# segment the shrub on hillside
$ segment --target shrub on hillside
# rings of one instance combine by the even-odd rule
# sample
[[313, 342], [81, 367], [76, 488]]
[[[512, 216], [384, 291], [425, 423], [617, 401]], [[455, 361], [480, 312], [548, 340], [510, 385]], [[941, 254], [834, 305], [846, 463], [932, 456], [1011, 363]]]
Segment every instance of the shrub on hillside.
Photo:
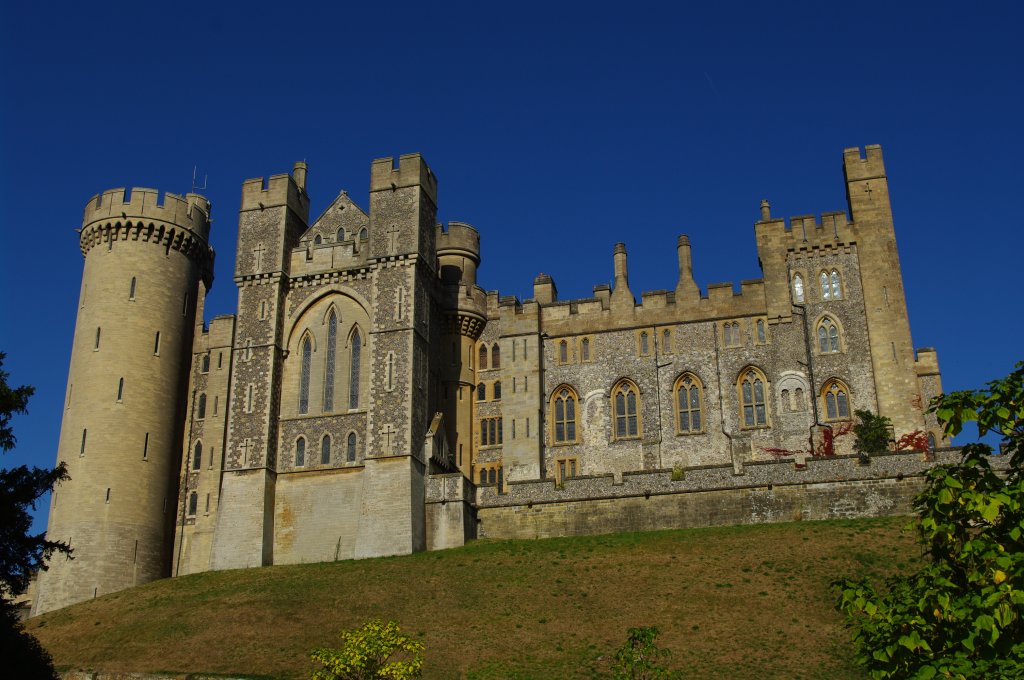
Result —
[[[373, 620], [354, 630], [342, 630], [340, 634], [342, 645], [338, 649], [324, 648], [315, 650], [310, 658], [324, 667], [313, 673], [312, 680], [406, 680], [420, 677], [423, 663], [421, 653], [424, 648], [423, 644], [402, 634], [396, 622]], [[395, 654], [401, 654], [405, 658], [391, 659]]]

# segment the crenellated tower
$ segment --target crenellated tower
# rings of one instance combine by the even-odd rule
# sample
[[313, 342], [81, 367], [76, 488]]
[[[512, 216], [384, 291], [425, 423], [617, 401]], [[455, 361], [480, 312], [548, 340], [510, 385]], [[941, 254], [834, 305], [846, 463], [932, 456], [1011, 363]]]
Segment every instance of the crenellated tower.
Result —
[[51, 498], [48, 538], [69, 543], [74, 551], [73, 559], [57, 556], [40, 576], [35, 614], [167, 576], [176, 503], [176, 473], [181, 451], [186, 384], [198, 295], [212, 285], [213, 252], [209, 245], [210, 203], [198, 194], [160, 196], [155, 189], [110, 190], [91, 199], [85, 209], [79, 244], [85, 260], [57, 460], [66, 464], [71, 479], [59, 486]]

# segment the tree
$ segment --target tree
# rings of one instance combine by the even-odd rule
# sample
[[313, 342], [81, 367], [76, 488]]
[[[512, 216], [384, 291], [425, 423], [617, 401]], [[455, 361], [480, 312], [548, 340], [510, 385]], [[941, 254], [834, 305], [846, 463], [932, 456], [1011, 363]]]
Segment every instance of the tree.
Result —
[[[26, 589], [33, 572], [46, 568], [46, 560], [56, 551], [70, 554], [70, 548], [65, 544], [46, 540], [45, 534], [31, 535], [29, 508], [34, 508], [37, 500], [58, 482], [68, 478], [64, 465], [60, 464], [53, 471], [24, 466], [0, 470], [0, 654], [9, 665], [5, 670], [20, 678], [56, 678], [49, 655], [41, 648], [36, 640], [22, 630], [10, 598]], [[30, 386], [10, 387], [7, 383], [8, 374], [2, 370], [4, 353], [0, 351], [0, 449], [6, 452], [14, 448], [16, 441], [11, 424], [12, 415], [26, 413], [28, 400], [35, 390]]]
[[[373, 679], [402, 680], [420, 677], [423, 663], [421, 653], [424, 648], [423, 644], [402, 634], [396, 622], [373, 620], [354, 630], [342, 630], [340, 634], [342, 645], [339, 649], [321, 648], [310, 654], [313, 661], [322, 664], [323, 668], [314, 671], [313, 680], [369, 680]], [[400, 652], [408, 656], [401, 660], [392, 660], [392, 656]]]
[[884, 416], [878, 416], [867, 410], [856, 410], [855, 415], [859, 422], [853, 426], [855, 437], [854, 448], [861, 457], [873, 454], [882, 453], [888, 450], [891, 428], [891, 422], [889, 418]]
[[977, 422], [980, 436], [990, 432], [1002, 434], [1011, 465], [1005, 479], [994, 471], [990, 463], [991, 448], [983, 443], [964, 446], [961, 464], [934, 467], [927, 475], [926, 487], [915, 499], [917, 533], [929, 560], [916, 574], [892, 577], [879, 589], [867, 580], [837, 580], [838, 604], [853, 629], [858, 660], [876, 678], [1019, 678], [1024, 676], [1024, 361], [1007, 378], [988, 383], [987, 389], [957, 392], [934, 399], [931, 407], [949, 437], [959, 434], [967, 422]]

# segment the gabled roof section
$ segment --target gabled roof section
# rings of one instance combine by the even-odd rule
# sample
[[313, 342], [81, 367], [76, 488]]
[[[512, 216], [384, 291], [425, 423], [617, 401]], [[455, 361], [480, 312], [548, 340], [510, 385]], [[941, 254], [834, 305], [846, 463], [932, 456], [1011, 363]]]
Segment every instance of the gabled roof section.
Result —
[[339, 228], [344, 227], [346, 234], [345, 240], [350, 240], [356, 237], [360, 229], [369, 227], [369, 217], [349, 196], [344, 189], [315, 221], [306, 233], [301, 237], [302, 241], [313, 239], [317, 234], [326, 240], [334, 241]]

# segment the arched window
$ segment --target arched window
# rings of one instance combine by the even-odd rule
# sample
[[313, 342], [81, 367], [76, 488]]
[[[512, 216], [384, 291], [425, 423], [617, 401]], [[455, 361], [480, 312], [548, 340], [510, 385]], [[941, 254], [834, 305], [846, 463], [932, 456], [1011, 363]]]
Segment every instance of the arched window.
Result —
[[929, 432], [927, 436], [928, 445], [930, 451], [934, 451], [937, 447], [937, 441], [934, 433]]
[[123, 398], [124, 384], [124, 379], [122, 376], [119, 381], [117, 392], [117, 402], [121, 402]]
[[585, 362], [590, 360], [590, 342], [589, 338], [584, 338], [581, 342], [581, 359]]
[[821, 272], [820, 277], [820, 282], [822, 299], [827, 301], [832, 299], [829, 275], [825, 272]]
[[488, 472], [488, 484], [496, 484], [496, 470], [492, 467]]
[[613, 435], [615, 439], [636, 438], [640, 436], [639, 397], [639, 391], [635, 384], [627, 380], [619, 382], [612, 390], [612, 401], [614, 417], [614, 424]]
[[349, 409], [358, 409], [360, 396], [360, 372], [362, 342], [360, 333], [358, 327], [355, 327], [352, 332], [350, 344], [350, 382]]
[[201, 373], [208, 373], [210, 366], [210, 358], [208, 352], [202, 356], [201, 361]]
[[192, 492], [189, 497], [188, 510], [188, 515], [192, 516], [196, 515], [197, 511], [198, 499], [198, 495], [196, 492]]
[[837, 380], [831, 380], [825, 384], [822, 392], [827, 420], [845, 420], [850, 418], [849, 391], [847, 387], [841, 382]]
[[328, 328], [326, 352], [326, 360], [324, 384], [323, 412], [329, 412], [333, 411], [337, 332], [338, 320], [334, 308], [329, 313], [327, 324]]
[[129, 299], [131, 300], [135, 300], [136, 294], [136, 289], [137, 281], [136, 277], [132, 277], [130, 284]]
[[312, 342], [311, 338], [307, 336], [302, 340], [301, 349], [301, 366], [300, 371], [299, 404], [298, 409], [300, 414], [305, 414], [309, 412], [309, 398], [310, 378], [312, 354]]
[[481, 345], [479, 349], [478, 368], [482, 370], [487, 369], [488, 357], [487, 345]]
[[331, 460], [331, 442], [330, 435], [324, 435], [321, 444], [321, 464], [329, 464]]
[[366, 228], [364, 226], [359, 232], [359, 240], [363, 241], [368, 239], [368, 232]]
[[481, 468], [480, 473], [480, 484], [486, 484], [487, 482], [487, 471]]
[[831, 292], [832, 300], [839, 300], [843, 298], [842, 294], [840, 278], [838, 271], [834, 270], [830, 274]]
[[649, 352], [649, 335], [646, 331], [640, 332], [640, 355], [647, 355]]
[[495, 400], [501, 400], [501, 381], [496, 381], [493, 385], [493, 393], [492, 398]]
[[795, 303], [804, 303], [805, 301], [804, 283], [803, 278], [800, 274], [796, 274], [793, 278], [793, 298]]
[[784, 412], [790, 412], [794, 411], [793, 403], [792, 403], [790, 391], [787, 389], [782, 389], [781, 392], [781, 407]]
[[757, 338], [758, 344], [766, 344], [766, 326], [764, 320], [758, 319], [756, 323]]
[[840, 351], [839, 333], [837, 324], [829, 317], [823, 317], [818, 326], [817, 331], [820, 353], [824, 354], [829, 353], [836, 353]]
[[744, 371], [741, 375], [738, 385], [740, 395], [743, 427], [758, 427], [767, 425], [767, 412], [765, 398], [765, 377], [756, 369], [751, 368]]
[[554, 414], [553, 423], [553, 442], [557, 444], [575, 443], [577, 439], [577, 409], [578, 397], [573, 389], [567, 386], [561, 386], [554, 391], [551, 405], [551, 409]]
[[346, 460], [353, 463], [356, 459], [356, 452], [357, 438], [355, 432], [350, 432], [347, 439], [346, 456]]
[[739, 322], [725, 322], [724, 327], [725, 345], [729, 347], [734, 347], [742, 344]]
[[481, 383], [477, 385], [476, 393], [476, 397], [477, 401], [486, 401], [486, 387], [484, 383]]
[[686, 372], [677, 379], [675, 387], [675, 394], [677, 417], [677, 433], [682, 434], [702, 432], [702, 405], [701, 384], [698, 378], [692, 374]]
[[337, 230], [336, 239], [339, 243], [345, 240], [345, 231], [343, 227]]
[[205, 393], [201, 393], [198, 398], [197, 419], [201, 420], [205, 418], [206, 414], [207, 397]]
[[322, 244], [322, 238], [319, 234], [315, 236], [314, 241], [314, 245], [318, 246]]
[[192, 470], [198, 470], [201, 468], [202, 454], [202, 446], [201, 442], [197, 442], [194, 447], [192, 463]]
[[568, 344], [566, 340], [561, 340], [559, 343], [559, 362], [564, 364], [568, 362]]
[[300, 436], [296, 441], [295, 446], [295, 467], [301, 467], [305, 465], [305, 454], [306, 442], [305, 438]]
[[491, 353], [491, 368], [496, 369], [501, 368], [501, 358], [500, 347], [498, 343], [496, 343], [492, 346]]

